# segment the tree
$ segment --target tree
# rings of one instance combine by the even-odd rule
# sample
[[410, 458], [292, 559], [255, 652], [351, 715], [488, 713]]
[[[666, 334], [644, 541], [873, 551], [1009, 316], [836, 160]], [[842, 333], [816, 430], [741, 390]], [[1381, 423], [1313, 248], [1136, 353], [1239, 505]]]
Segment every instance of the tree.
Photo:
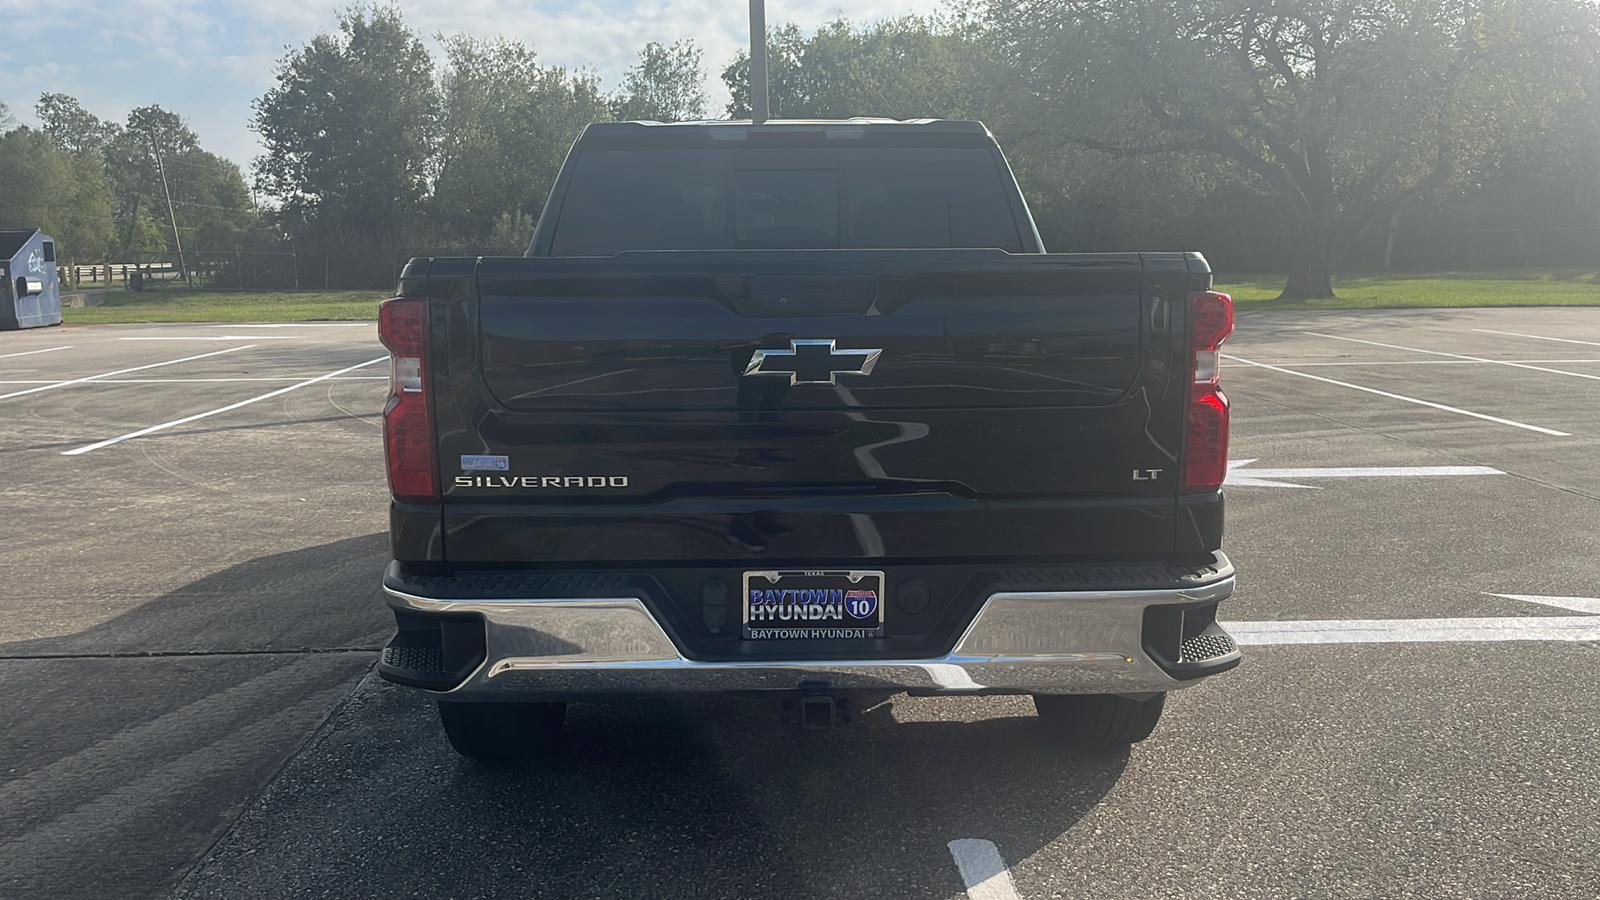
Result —
[[[780, 27], [768, 30], [767, 37], [769, 107], [773, 118], [793, 118], [806, 117], [806, 113], [814, 104], [810, 81], [802, 63], [808, 41], [796, 24], [788, 23]], [[731, 95], [726, 114], [733, 119], [750, 119], [753, 111], [750, 95], [749, 53], [741, 50], [720, 75]]]
[[105, 124], [95, 128], [88, 120], [78, 120], [80, 133], [107, 135], [102, 150], [83, 150], [80, 155], [103, 159], [111, 187], [113, 205], [120, 222], [121, 252], [136, 255], [175, 250], [174, 229], [181, 234], [185, 248], [197, 250], [231, 248], [255, 227], [256, 219], [246, 184], [238, 166], [201, 148], [198, 137], [182, 117], [155, 104], [131, 110], [124, 126]]
[[702, 51], [690, 40], [681, 40], [669, 46], [650, 41], [640, 52], [638, 63], [626, 72], [621, 89], [610, 101], [612, 116], [621, 121], [639, 120], [669, 122], [698, 120], [706, 117], [707, 98], [704, 88], [704, 73], [701, 65]]
[[1241, 179], [1272, 200], [1295, 239], [1295, 255], [1282, 297], [1332, 297], [1331, 272], [1340, 252], [1369, 227], [1413, 200], [1443, 187], [1493, 146], [1488, 133], [1515, 130], [1525, 110], [1490, 103], [1512, 83], [1537, 94], [1546, 89], [1536, 50], [1565, 39], [1551, 32], [1545, 11], [1564, 0], [1521, 0], [1485, 6], [1458, 0], [992, 0], [986, 15], [1047, 123], [1059, 138], [1121, 159], [1173, 153], [1214, 155], [1228, 161]]
[[[470, 245], [492, 238], [505, 242], [504, 229], [538, 216], [568, 149], [587, 123], [610, 118], [606, 103], [594, 74], [538, 64], [534, 49], [520, 42], [500, 38], [489, 42], [462, 35], [442, 39], [448, 57], [442, 83], [444, 129], [438, 152], [438, 172], [429, 214], [446, 239]], [[521, 238], [521, 251], [531, 237], [531, 226]]]
[[174, 250], [173, 211], [186, 247], [197, 249], [230, 248], [257, 228], [257, 217], [241, 172], [236, 165], [202, 149], [197, 135], [179, 115], [154, 104], [132, 110], [124, 125], [101, 120], [69, 95], [46, 92], [36, 106], [43, 130], [56, 150], [72, 157], [81, 171], [96, 173], [91, 183], [103, 190], [116, 226], [112, 245], [117, 253], [135, 256]]
[[195, 150], [162, 156], [186, 247], [209, 250], [226, 250], [242, 242], [259, 238], [263, 228], [240, 167], [231, 161], [197, 147]]
[[2, 101], [0, 101], [0, 131], [8, 130], [15, 122], [14, 118], [10, 112], [9, 107]]
[[81, 165], [96, 172], [95, 183], [101, 187], [112, 225], [106, 251], [124, 256], [166, 251], [173, 235], [166, 223], [165, 206], [158, 208], [151, 198], [160, 195], [153, 159], [147, 167], [141, 164], [150, 156], [149, 146], [123, 130], [117, 123], [104, 121], [85, 109], [77, 99], [60, 93], [43, 93], [35, 106], [43, 131], [55, 149], [79, 160]]
[[[769, 100], [773, 118], [847, 118], [851, 116], [969, 118], [979, 118], [994, 109], [1001, 75], [974, 30], [962, 22], [910, 16], [859, 27], [842, 18], [824, 25], [808, 38], [792, 22], [768, 33]], [[732, 118], [750, 117], [749, 56], [742, 51], [721, 75], [732, 97], [727, 111]]]
[[64, 267], [75, 261], [98, 261], [104, 258], [113, 237], [111, 211], [103, 171], [97, 161], [59, 150], [44, 132], [20, 126], [0, 136], [0, 222], [38, 227], [54, 237]]
[[59, 149], [71, 153], [103, 152], [118, 130], [116, 124], [105, 122], [83, 108], [78, 100], [68, 95], [57, 93], [44, 93], [34, 107], [44, 132]]
[[252, 127], [261, 137], [267, 152], [254, 162], [254, 174], [261, 191], [279, 200], [284, 223], [292, 232], [363, 243], [392, 242], [413, 231], [428, 192], [439, 113], [439, 97], [433, 74], [433, 61], [418, 35], [407, 28], [395, 6], [356, 6], [339, 13], [339, 34], [318, 34], [309, 44], [278, 61], [275, 86], [253, 103]]
[[508, 212], [502, 212], [478, 251], [483, 255], [514, 256], [522, 255], [530, 243], [536, 222], [532, 216], [525, 213], [512, 214]]
[[127, 125], [112, 132], [105, 149], [105, 164], [115, 195], [115, 208], [121, 220], [121, 252], [135, 256], [176, 250], [174, 237], [179, 227], [166, 202], [172, 183], [163, 186], [162, 165], [158, 164], [157, 152], [169, 157], [175, 152], [198, 149], [198, 138], [177, 115], [153, 105], [133, 110], [128, 116]]

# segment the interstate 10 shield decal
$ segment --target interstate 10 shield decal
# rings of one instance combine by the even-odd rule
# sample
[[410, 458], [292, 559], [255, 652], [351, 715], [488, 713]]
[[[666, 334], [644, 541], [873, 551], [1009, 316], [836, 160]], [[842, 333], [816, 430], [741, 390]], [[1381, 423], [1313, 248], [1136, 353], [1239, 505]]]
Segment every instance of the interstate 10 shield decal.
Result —
[[743, 637], [748, 640], [845, 640], [884, 637], [884, 574], [876, 571], [765, 571], [744, 573], [743, 582]]

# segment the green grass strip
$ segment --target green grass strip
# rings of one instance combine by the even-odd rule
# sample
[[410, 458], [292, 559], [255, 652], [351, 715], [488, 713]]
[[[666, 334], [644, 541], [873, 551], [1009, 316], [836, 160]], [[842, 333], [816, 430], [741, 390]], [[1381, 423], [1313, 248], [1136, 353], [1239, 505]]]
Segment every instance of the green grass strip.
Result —
[[282, 292], [230, 291], [196, 291], [170, 289], [142, 292], [119, 290], [106, 291], [102, 306], [84, 308], [70, 307], [63, 310], [64, 321], [69, 324], [99, 324], [165, 322], [259, 322], [270, 323], [323, 320], [345, 321], [376, 320], [379, 302], [391, 294], [383, 291]]
[[1224, 272], [1216, 276], [1216, 289], [1233, 295], [1237, 309], [1309, 309], [1432, 308], [1512, 306], [1600, 306], [1600, 271], [1593, 269], [1507, 269], [1471, 272], [1391, 273], [1352, 274], [1335, 276], [1332, 283], [1337, 298], [1320, 300], [1276, 300], [1286, 278], [1282, 275], [1234, 275]]
[[[1232, 294], [1238, 309], [1321, 309], [1486, 307], [1491, 306], [1600, 306], [1600, 271], [1593, 269], [1509, 269], [1473, 272], [1344, 274], [1334, 278], [1335, 300], [1277, 301], [1285, 277], [1281, 275], [1218, 275], [1217, 289]], [[64, 309], [64, 320], [71, 324], [166, 322], [273, 322], [375, 320], [378, 306], [387, 291], [284, 292], [165, 290], [142, 292], [115, 290], [104, 293], [104, 306]]]

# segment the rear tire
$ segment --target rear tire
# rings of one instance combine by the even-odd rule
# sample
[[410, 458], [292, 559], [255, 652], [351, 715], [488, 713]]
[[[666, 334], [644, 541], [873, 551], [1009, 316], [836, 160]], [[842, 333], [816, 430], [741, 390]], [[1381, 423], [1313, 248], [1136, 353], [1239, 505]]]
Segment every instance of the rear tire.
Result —
[[440, 700], [437, 705], [440, 721], [453, 748], [461, 755], [484, 763], [507, 763], [521, 760], [547, 758], [558, 748], [566, 707], [562, 702], [461, 702]]
[[1087, 750], [1108, 749], [1136, 743], [1149, 737], [1158, 722], [1164, 707], [1165, 693], [1159, 693], [1145, 700], [1137, 700], [1114, 695], [1033, 695], [1035, 706], [1042, 723], [1051, 734], [1074, 748]]

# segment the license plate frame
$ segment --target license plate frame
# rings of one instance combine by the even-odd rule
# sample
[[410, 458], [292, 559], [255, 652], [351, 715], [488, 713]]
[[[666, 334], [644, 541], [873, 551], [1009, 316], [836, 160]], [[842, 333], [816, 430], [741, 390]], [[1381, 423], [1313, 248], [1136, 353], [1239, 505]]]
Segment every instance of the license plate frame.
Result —
[[[879, 570], [815, 569], [749, 570], [743, 573], [740, 607], [742, 614], [742, 639], [785, 642], [816, 640], [869, 640], [883, 638], [886, 632], [885, 573]], [[872, 610], [860, 616], [868, 600], [870, 594]]]

